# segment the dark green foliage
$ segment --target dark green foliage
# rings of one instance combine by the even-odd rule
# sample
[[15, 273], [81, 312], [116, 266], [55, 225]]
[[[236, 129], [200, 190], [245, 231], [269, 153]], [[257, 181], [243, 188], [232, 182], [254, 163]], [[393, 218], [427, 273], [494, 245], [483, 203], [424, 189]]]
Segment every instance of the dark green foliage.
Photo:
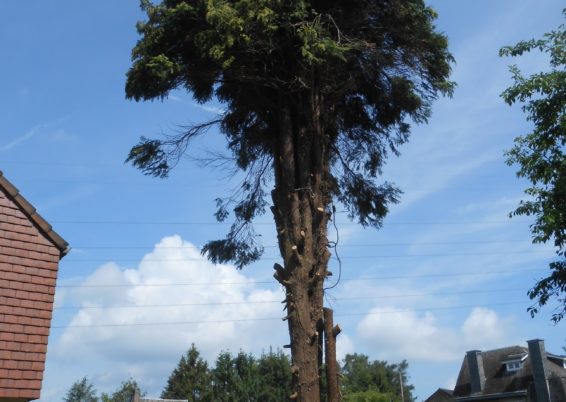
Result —
[[239, 379], [236, 373], [231, 354], [228, 352], [221, 352], [216, 361], [216, 364], [212, 371], [213, 392], [214, 400], [218, 401], [227, 402], [234, 400], [233, 392], [236, 388]]
[[127, 380], [129, 381], [123, 381], [120, 386], [115, 392], [110, 395], [103, 393], [101, 396], [101, 402], [131, 402], [136, 389], [140, 396], [144, 395], [136, 381], [132, 379]]
[[[217, 357], [215, 366], [210, 371], [194, 345], [182, 358], [178, 366], [174, 370], [162, 395], [163, 398], [187, 398], [191, 401], [256, 402], [288, 402], [291, 387], [290, 358], [281, 351], [264, 353], [257, 359], [241, 351], [234, 357], [228, 352], [221, 352]], [[398, 364], [390, 364], [385, 361], [370, 361], [367, 355], [360, 354], [347, 355], [343, 363], [342, 373], [342, 392], [345, 401], [358, 402], [397, 402], [401, 401], [400, 384], [400, 375], [403, 381], [405, 402], [416, 401], [412, 394], [414, 387], [409, 384], [407, 373], [408, 365], [405, 360]], [[201, 380], [195, 382], [196, 371]]]
[[82, 379], [75, 382], [67, 392], [63, 400], [65, 402], [97, 402], [96, 391], [93, 384], [84, 376]]
[[[291, 387], [290, 358], [280, 350], [263, 353], [258, 359], [241, 351], [234, 357], [228, 352], [221, 352], [218, 356], [214, 367], [209, 369], [208, 364], [201, 358], [198, 349], [193, 345], [181, 358], [178, 365], [171, 374], [161, 397], [171, 399], [187, 399], [191, 402], [197, 401], [216, 402], [288, 402]], [[359, 354], [345, 356], [342, 372], [342, 391], [345, 402], [400, 402], [399, 372], [403, 380], [405, 401], [410, 402], [415, 400], [412, 394], [414, 387], [408, 383], [407, 372], [408, 364], [404, 361], [399, 364], [389, 364], [384, 361], [370, 361], [367, 356]], [[85, 378], [74, 383], [64, 398], [64, 402], [97, 402], [96, 392], [93, 385]], [[103, 393], [99, 399], [103, 402], [129, 402], [136, 389], [142, 397], [144, 394], [135, 380], [130, 379], [121, 383], [120, 387], [111, 395]]]
[[207, 362], [200, 357], [200, 353], [193, 344], [190, 349], [182, 356], [177, 366], [173, 371], [168, 380], [161, 397], [167, 399], [186, 399], [190, 402], [203, 401], [212, 401], [212, 397], [211, 376]]
[[289, 357], [281, 351], [274, 352], [270, 349], [269, 353], [263, 353], [257, 362], [258, 368], [258, 386], [257, 401], [276, 402], [288, 401], [291, 388], [291, 376], [290, 372], [291, 364]]
[[[529, 297], [537, 302], [529, 310], [533, 316], [554, 297], [559, 304], [552, 316], [554, 322], [560, 321], [566, 313], [566, 26], [562, 25], [556, 30], [546, 34], [539, 40], [522, 41], [514, 46], [505, 47], [499, 52], [503, 56], [520, 56], [525, 53], [537, 50], [547, 55], [550, 60], [550, 71], [524, 77], [516, 66], [511, 66], [514, 84], [503, 92], [502, 96], [508, 104], [521, 103], [528, 120], [533, 123], [534, 128], [532, 132], [516, 138], [514, 147], [507, 152], [507, 163], [520, 165], [517, 176], [527, 178], [532, 186], [525, 191], [529, 199], [521, 202], [512, 215], [534, 216], [535, 222], [530, 226], [534, 244], [553, 241], [558, 259], [550, 264], [550, 272], [549, 276], [537, 282], [529, 292]], [[566, 17], [566, 8], [563, 12]]]
[[383, 395], [387, 395], [391, 397], [393, 401], [397, 401], [401, 399], [401, 378], [403, 383], [403, 392], [405, 401], [414, 401], [415, 399], [412, 395], [414, 387], [408, 383], [407, 371], [408, 367], [408, 362], [403, 361], [399, 364], [390, 364], [385, 361], [369, 361], [368, 356], [360, 354], [349, 354], [345, 356], [342, 372], [343, 377], [342, 384], [342, 391], [345, 396], [349, 396], [345, 401], [366, 401], [366, 397], [368, 401], [379, 401]]
[[167, 385], [162, 394], [162, 398], [186, 398], [190, 401], [254, 402], [287, 402], [291, 387], [290, 360], [282, 351], [265, 353], [258, 359], [241, 351], [234, 357], [228, 352], [221, 352], [218, 356], [214, 367], [210, 370], [206, 363], [200, 358], [200, 354], [194, 344], [189, 351], [185, 354], [169, 378]]
[[[96, 395], [96, 391], [92, 383], [88, 381], [85, 376], [83, 379], [74, 383], [67, 393], [63, 400], [66, 402], [96, 402], [100, 399]], [[123, 381], [116, 391], [110, 395], [103, 392], [100, 397], [101, 402], [130, 402], [136, 389], [141, 397], [145, 394], [140, 388], [135, 380], [130, 379], [127, 381]]]
[[343, 400], [346, 402], [392, 402], [394, 401], [396, 402], [400, 399], [395, 399], [389, 394], [383, 393], [376, 391], [364, 391], [362, 392], [357, 392], [345, 395]]
[[249, 227], [253, 218], [265, 212], [265, 185], [272, 186], [270, 163], [280, 150], [277, 140], [285, 114], [289, 112], [294, 132], [303, 142], [321, 135], [325, 146], [324, 165], [329, 169], [324, 174], [324, 191], [342, 203], [354, 218], [364, 225], [379, 227], [390, 203], [397, 202], [400, 192], [391, 184], [378, 185], [374, 181], [379, 175], [389, 153], [398, 154], [398, 148], [409, 139], [409, 121], [427, 122], [432, 101], [440, 94], [450, 94], [454, 84], [448, 80], [452, 58], [448, 52], [446, 36], [435, 32], [434, 20], [437, 14], [421, 0], [323, 0], [165, 0], [157, 4], [142, 0], [142, 7], [148, 18], [137, 25], [141, 37], [132, 53], [133, 64], [127, 75], [126, 96], [137, 101], [165, 98], [172, 89], [184, 88], [200, 103], [215, 99], [223, 103], [226, 111], [218, 119], [188, 128], [182, 134], [162, 140], [142, 139], [126, 159], [147, 174], [164, 178], [179, 160], [191, 138], [204, 132], [212, 125], [219, 124], [238, 168], [247, 172], [246, 187], [240, 197], [229, 197], [218, 204], [217, 219], [224, 220], [231, 209], [234, 213], [234, 224], [224, 240], [210, 242], [203, 250], [215, 262], [234, 261], [239, 268], [258, 259], [264, 250], [254, 241], [256, 233]]

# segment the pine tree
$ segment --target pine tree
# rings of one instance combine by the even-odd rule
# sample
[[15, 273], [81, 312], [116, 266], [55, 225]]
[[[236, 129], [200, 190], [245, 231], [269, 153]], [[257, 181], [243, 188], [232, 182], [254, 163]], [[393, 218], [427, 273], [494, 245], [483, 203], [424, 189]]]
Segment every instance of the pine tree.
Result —
[[204, 402], [213, 400], [212, 396], [211, 377], [207, 362], [200, 357], [200, 353], [194, 345], [182, 356], [177, 366], [173, 371], [161, 396], [162, 398], [171, 399], [186, 399], [190, 402], [195, 402], [200, 401]]
[[101, 396], [101, 402], [131, 402], [133, 396], [136, 391], [142, 396], [145, 394], [140, 388], [136, 381], [132, 379], [126, 380], [128, 381], [123, 381], [116, 391], [115, 391], [110, 395], [103, 393]]
[[240, 351], [234, 359], [233, 363], [239, 380], [234, 390], [237, 401], [249, 402], [260, 401], [257, 397], [261, 380], [259, 376], [258, 361], [250, 354]]
[[235, 220], [225, 238], [208, 242], [202, 250], [214, 262], [233, 262], [240, 268], [259, 259], [263, 250], [253, 229], [252, 219], [266, 212], [270, 194], [282, 264], [275, 264], [275, 277], [285, 289], [294, 373], [291, 393], [301, 401], [319, 401], [319, 338], [323, 332], [323, 296], [329, 258], [327, 226], [333, 216], [334, 202], [340, 202], [360, 224], [379, 228], [390, 204], [398, 201], [401, 192], [392, 183], [376, 183], [389, 153], [398, 154], [400, 146], [408, 140], [411, 121], [425, 123], [431, 111], [431, 103], [441, 94], [449, 94], [453, 86], [448, 80], [452, 56], [447, 52], [447, 39], [434, 28], [435, 12], [421, 0], [164, 0], [158, 4], [141, 0], [148, 19], [137, 24], [141, 38], [133, 50], [133, 64], [127, 75], [126, 96], [137, 101], [165, 98], [172, 89], [186, 88], [198, 102], [204, 103], [214, 97], [225, 105], [226, 112], [217, 118], [189, 128], [178, 135], [159, 140], [143, 138], [130, 152], [128, 160], [147, 174], [165, 177], [184, 153], [191, 139], [218, 124], [225, 135], [236, 166], [246, 173], [240, 194], [218, 199], [217, 219], [222, 222], [232, 212]]
[[281, 351], [274, 352], [270, 349], [269, 353], [263, 353], [258, 360], [258, 370], [259, 380], [257, 401], [274, 402], [283, 402], [289, 400], [289, 391], [291, 384], [291, 365], [288, 356]]
[[236, 391], [239, 387], [239, 378], [237, 374], [232, 356], [229, 352], [221, 352], [216, 360], [215, 367], [211, 370], [212, 388], [215, 401], [222, 402], [234, 402], [238, 400], [236, 396]]
[[93, 384], [85, 377], [81, 378], [83, 379], [74, 382], [70, 388], [63, 399], [64, 402], [97, 402], [96, 391]]

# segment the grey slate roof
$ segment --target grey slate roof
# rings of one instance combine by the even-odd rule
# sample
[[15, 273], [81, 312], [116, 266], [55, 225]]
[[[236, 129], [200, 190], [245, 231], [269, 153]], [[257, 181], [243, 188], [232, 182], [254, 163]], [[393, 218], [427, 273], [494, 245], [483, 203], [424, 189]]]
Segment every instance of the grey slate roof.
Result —
[[141, 398], [140, 397], [139, 402], [188, 402], [188, 400], [176, 400], [168, 399], [150, 398]]
[[[523, 367], [516, 371], [512, 372], [508, 372], [505, 366], [502, 362], [509, 360], [510, 356], [524, 355], [529, 352], [528, 348], [517, 346], [512, 346], [503, 348], [481, 352], [486, 380], [482, 395], [486, 395], [500, 393], [506, 393], [525, 392], [532, 386], [533, 378], [530, 359], [527, 357], [524, 362]], [[566, 395], [566, 369], [559, 362], [562, 356], [548, 354], [545, 366], [548, 374], [549, 386], [552, 394], [557, 395]], [[454, 398], [470, 396], [471, 392], [471, 388], [470, 377], [467, 358], [464, 358], [453, 394]]]

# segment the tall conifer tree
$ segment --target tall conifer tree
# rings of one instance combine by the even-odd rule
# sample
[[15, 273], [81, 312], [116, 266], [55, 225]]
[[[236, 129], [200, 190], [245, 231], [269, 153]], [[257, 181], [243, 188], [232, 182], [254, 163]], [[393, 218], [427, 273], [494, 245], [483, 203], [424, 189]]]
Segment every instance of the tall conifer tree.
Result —
[[229, 197], [217, 200], [217, 219], [223, 221], [233, 212], [233, 223], [225, 238], [208, 242], [203, 250], [213, 262], [233, 262], [240, 268], [260, 258], [263, 250], [253, 231], [252, 220], [266, 211], [269, 194], [283, 264], [275, 264], [275, 276], [285, 289], [293, 368], [292, 398], [312, 402], [319, 400], [320, 339], [323, 326], [323, 295], [329, 257], [327, 225], [333, 214], [333, 202], [341, 203], [363, 226], [380, 227], [390, 204], [397, 202], [400, 192], [392, 183], [376, 183], [388, 153], [398, 154], [398, 147], [407, 141], [411, 122], [425, 123], [431, 111], [431, 102], [440, 94], [450, 93], [453, 85], [448, 79], [451, 59], [446, 38], [434, 29], [435, 12], [419, 0], [167, 0], [157, 4], [141, 0], [148, 19], [137, 24], [141, 38], [133, 50], [133, 64], [127, 75], [126, 95], [136, 101], [163, 98], [173, 89], [185, 87], [201, 104], [215, 98], [224, 104], [226, 111], [216, 119], [189, 128], [181, 134], [163, 139], [143, 139], [131, 150], [128, 160], [147, 174], [165, 177], [183, 154], [190, 139], [217, 124], [224, 135], [237, 167], [246, 172], [240, 199]]

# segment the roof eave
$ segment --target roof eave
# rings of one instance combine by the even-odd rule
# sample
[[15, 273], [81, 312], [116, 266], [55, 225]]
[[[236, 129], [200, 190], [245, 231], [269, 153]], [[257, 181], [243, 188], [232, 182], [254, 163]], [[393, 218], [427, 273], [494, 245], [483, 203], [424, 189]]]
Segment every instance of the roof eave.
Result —
[[0, 169], [0, 187], [23, 211], [29, 218], [40, 230], [60, 251], [60, 258], [64, 257], [70, 250], [69, 245], [61, 236], [54, 231], [52, 227], [36, 210], [31, 203], [24, 198], [16, 187], [4, 176], [2, 171]]
[[520, 390], [522, 391], [506, 392], [498, 393], [483, 395], [479, 395], [459, 397], [454, 397], [455, 401], [461, 402], [474, 401], [490, 400], [495, 399], [507, 397], [527, 395], [527, 390]]

